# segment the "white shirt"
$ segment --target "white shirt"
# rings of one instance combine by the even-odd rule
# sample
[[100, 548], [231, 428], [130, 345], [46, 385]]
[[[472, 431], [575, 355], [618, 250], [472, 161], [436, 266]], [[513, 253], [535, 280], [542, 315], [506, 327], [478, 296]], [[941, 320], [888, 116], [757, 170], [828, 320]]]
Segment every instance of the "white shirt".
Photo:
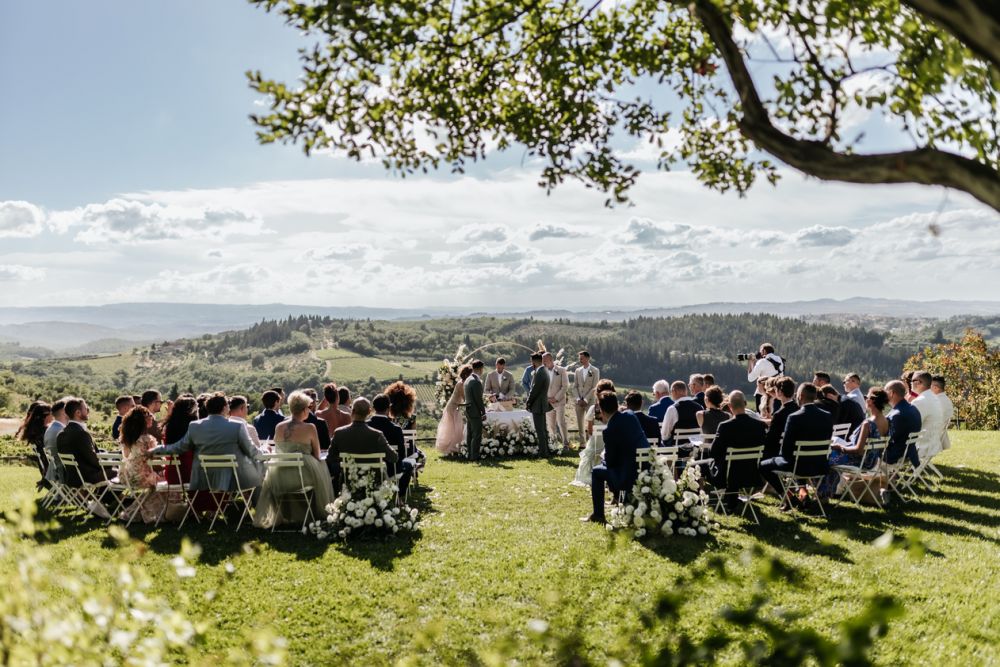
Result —
[[666, 411], [661, 427], [661, 438], [665, 441], [669, 439], [672, 435], [673, 430], [676, 424], [679, 419], [679, 415], [676, 407], [677, 403], [687, 400], [694, 400], [689, 396], [685, 396], [674, 402]]
[[855, 388], [846, 394], [846, 397], [858, 403], [861, 407], [863, 413], [867, 413], [867, 409], [866, 400], [859, 388]]
[[771, 361], [772, 359], [779, 367], [783, 367], [783, 363], [780, 357], [772, 352], [758, 360], [748, 374], [748, 382], [755, 382], [760, 378], [766, 378], [779, 375], [779, 371]]
[[247, 422], [245, 419], [238, 417], [230, 417], [229, 421], [242, 424], [246, 428], [249, 437], [254, 446], [259, 449], [261, 446], [260, 439], [255, 427]]
[[919, 454], [921, 459], [933, 457], [943, 449], [942, 438], [944, 430], [943, 424], [941, 403], [932, 390], [927, 389], [910, 402], [921, 413], [921, 430], [926, 431], [918, 444]]
[[69, 423], [74, 423], [80, 426], [83, 430], [88, 431], [86, 422], [75, 420], [69, 420], [68, 424]]
[[951, 445], [948, 429], [954, 416], [954, 408], [953, 403], [948, 395], [944, 392], [936, 394], [942, 410], [942, 449], [949, 449]]

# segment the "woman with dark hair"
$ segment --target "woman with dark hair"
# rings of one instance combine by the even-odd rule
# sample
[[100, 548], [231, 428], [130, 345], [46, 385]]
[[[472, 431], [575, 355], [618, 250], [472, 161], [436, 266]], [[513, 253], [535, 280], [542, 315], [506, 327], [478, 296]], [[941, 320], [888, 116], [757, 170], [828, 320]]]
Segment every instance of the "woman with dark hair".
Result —
[[[204, 419], [208, 417], [208, 412], [206, 404], [207, 401], [212, 395], [207, 393], [201, 393], [196, 400], [196, 406], [197, 410], [196, 415], [196, 419]], [[167, 440], [168, 444], [176, 441]]]
[[39, 489], [46, 485], [46, 474], [49, 464], [44, 448], [44, 435], [48, 426], [53, 420], [51, 407], [48, 403], [41, 401], [35, 401], [30, 405], [23, 421], [16, 433], [16, 437], [18, 437], [35, 449], [39, 468], [42, 478], [38, 483]]
[[[871, 417], [861, 423], [850, 436], [847, 444], [832, 443], [829, 458], [829, 465], [852, 465], [867, 469], [872, 468], [879, 457], [876, 452], [865, 449], [870, 438], [887, 438], [889, 431], [889, 423], [884, 413], [889, 404], [888, 394], [883, 388], [873, 388], [868, 391], [866, 402]], [[818, 492], [825, 497], [833, 495], [840, 480], [839, 472], [831, 471], [821, 484]]]
[[120, 429], [120, 442], [122, 446], [123, 463], [118, 475], [122, 481], [133, 489], [148, 491], [141, 501], [134, 503], [125, 513], [124, 520], [130, 520], [137, 508], [143, 523], [154, 523], [164, 510], [167, 500], [162, 494], [151, 493], [163, 479], [149, 466], [147, 451], [159, 444], [154, 436], [150, 435], [148, 431], [153, 426], [154, 416], [148, 409], [140, 405], [133, 408], [123, 418]]
[[[171, 444], [181, 440], [187, 432], [190, 423], [199, 419], [199, 406], [205, 404], [201, 396], [197, 399], [189, 395], [185, 395], [178, 397], [169, 408], [163, 429], [165, 442]], [[166, 480], [170, 484], [190, 483], [194, 457], [194, 452], [190, 450], [177, 455], [180, 460], [180, 479], [177, 478], [177, 468], [170, 466], [166, 469]], [[194, 501], [195, 509], [202, 511], [214, 510], [212, 498], [209, 494], [198, 494]]]
[[390, 417], [404, 430], [412, 430], [416, 428], [413, 414], [417, 396], [416, 391], [410, 386], [401, 381], [396, 381], [384, 389], [383, 393], [390, 399]]
[[722, 389], [718, 385], [714, 385], [705, 390], [705, 399], [706, 409], [697, 412], [695, 416], [703, 434], [713, 435], [716, 434], [718, 426], [721, 422], [726, 421], [733, 416], [720, 408], [724, 400], [724, 395]]
[[437, 430], [435, 448], [445, 455], [458, 453], [464, 441], [463, 422], [460, 413], [461, 407], [465, 401], [464, 382], [472, 372], [471, 365], [465, 364], [458, 369], [458, 378], [454, 390], [445, 407]]

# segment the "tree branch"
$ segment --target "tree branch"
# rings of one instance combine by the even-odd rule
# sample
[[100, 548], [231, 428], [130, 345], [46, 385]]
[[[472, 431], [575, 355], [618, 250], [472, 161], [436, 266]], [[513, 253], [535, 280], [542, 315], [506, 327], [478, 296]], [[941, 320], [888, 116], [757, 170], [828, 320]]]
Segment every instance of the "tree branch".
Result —
[[902, 4], [929, 18], [966, 45], [973, 53], [989, 62], [995, 67], [1000, 68], [1000, 11], [995, 0], [902, 0]]
[[802, 172], [824, 180], [877, 184], [902, 183], [941, 185], [966, 192], [995, 209], [1000, 211], [1000, 173], [977, 161], [952, 153], [928, 147], [903, 152], [862, 155], [839, 153], [821, 142], [798, 139], [783, 132], [773, 124], [761, 99], [738, 44], [734, 40], [729, 20], [711, 0], [696, 0], [692, 3], [694, 13], [722, 56], [741, 102], [743, 116], [739, 123], [742, 133], [760, 148]]

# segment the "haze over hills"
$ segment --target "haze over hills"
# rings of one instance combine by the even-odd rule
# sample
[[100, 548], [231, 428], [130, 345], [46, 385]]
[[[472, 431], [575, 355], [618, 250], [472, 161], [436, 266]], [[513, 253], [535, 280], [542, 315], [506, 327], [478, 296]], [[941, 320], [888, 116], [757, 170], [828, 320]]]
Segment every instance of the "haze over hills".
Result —
[[926, 302], [856, 297], [843, 300], [826, 299], [788, 302], [721, 302], [673, 307], [636, 309], [613, 308], [579, 311], [567, 309], [511, 310], [499, 312], [484, 312], [481, 306], [412, 308], [332, 307], [273, 304], [254, 305], [234, 304], [125, 303], [96, 306], [0, 308], [0, 340], [65, 352], [86, 346], [86, 352], [125, 350], [133, 344], [156, 342], [244, 328], [262, 320], [307, 315], [345, 319], [411, 320], [472, 315], [492, 315], [518, 318], [555, 319], [559, 318], [577, 321], [617, 321], [638, 317], [667, 317], [701, 313], [713, 314], [766, 313], [784, 316], [809, 318], [841, 314], [863, 317], [942, 319], [958, 316], [983, 316], [1000, 315], [1000, 301], [959, 301], [943, 300]]

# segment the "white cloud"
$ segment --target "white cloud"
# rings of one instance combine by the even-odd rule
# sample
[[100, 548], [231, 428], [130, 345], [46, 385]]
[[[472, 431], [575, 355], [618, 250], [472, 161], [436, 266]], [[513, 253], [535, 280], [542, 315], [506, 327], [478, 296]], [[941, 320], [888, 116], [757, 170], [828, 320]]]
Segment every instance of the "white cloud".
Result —
[[452, 244], [468, 244], [489, 241], [493, 242], [504, 241], [508, 239], [508, 234], [506, 226], [494, 223], [480, 223], [478, 224], [470, 224], [464, 225], [453, 231], [447, 238], [447, 243]]
[[540, 224], [530, 231], [528, 238], [531, 242], [549, 238], [560, 239], [580, 238], [586, 235], [578, 231], [572, 230], [564, 226], [551, 224]]
[[381, 258], [384, 253], [367, 243], [348, 243], [333, 244], [322, 248], [314, 248], [307, 251], [306, 255], [309, 260], [321, 262], [334, 262], [372, 260]]
[[63, 223], [80, 228], [76, 235], [76, 240], [89, 244], [119, 243], [123, 244], [144, 243], [172, 240], [207, 239], [221, 240], [237, 234], [267, 234], [257, 214], [227, 206], [181, 206], [142, 202], [130, 199], [116, 198], [100, 204], [90, 204], [59, 216]]
[[446, 263], [461, 264], [501, 264], [521, 261], [531, 256], [531, 251], [514, 243], [506, 243], [501, 245], [489, 246], [478, 246], [464, 250], [446, 259]]
[[857, 232], [849, 228], [841, 226], [835, 227], [826, 227], [822, 225], [813, 225], [799, 231], [792, 235], [790, 240], [796, 244], [807, 246], [839, 246], [847, 244], [856, 236]]
[[46, 274], [46, 269], [21, 265], [7, 264], [9, 265], [0, 265], [0, 283], [16, 283], [37, 281], [44, 278]]
[[28, 202], [16, 200], [12, 201], [0, 201], [0, 238], [7, 237], [31, 237], [39, 234], [44, 230], [46, 217], [41, 208]]

